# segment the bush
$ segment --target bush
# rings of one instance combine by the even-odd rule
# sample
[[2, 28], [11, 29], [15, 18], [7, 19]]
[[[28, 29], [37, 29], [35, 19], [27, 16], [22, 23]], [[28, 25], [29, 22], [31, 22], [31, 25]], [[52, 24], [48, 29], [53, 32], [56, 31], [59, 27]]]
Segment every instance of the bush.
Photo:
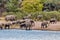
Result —
[[6, 13], [8, 12], [3, 13], [3, 16], [10, 15], [10, 14], [18, 16], [17, 17], [17, 19], [20, 19], [29, 14], [33, 15], [30, 17], [34, 20], [37, 20], [37, 16], [39, 15], [43, 15], [44, 16], [40, 19], [38, 20], [49, 20], [53, 17], [55, 17], [59, 22], [60, 20], [60, 12], [56, 11], [52, 11], [50, 12], [36, 12], [32, 13], [34, 12], [30, 13], [27, 13], [23, 12], [25, 13], [19, 12], [15, 12], [17, 13], [12, 12]]
[[60, 12], [56, 11], [51, 11], [49, 12], [41, 12], [33, 13], [32, 15], [32, 19], [37, 19], [35, 18], [39, 15], [43, 15], [42, 19], [39, 20], [49, 20], [53, 17], [55, 17], [59, 22], [60, 20]]

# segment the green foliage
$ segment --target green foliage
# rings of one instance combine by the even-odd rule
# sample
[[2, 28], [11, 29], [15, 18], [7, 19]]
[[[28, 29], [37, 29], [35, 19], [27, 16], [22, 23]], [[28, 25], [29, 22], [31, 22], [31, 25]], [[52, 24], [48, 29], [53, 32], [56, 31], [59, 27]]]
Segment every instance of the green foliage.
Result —
[[43, 4], [43, 3], [47, 2], [46, 3], [52, 2], [53, 3], [58, 3], [60, 1], [56, 0], [55, 1], [53, 0], [23, 0], [21, 5], [19, 6], [23, 6], [20, 8], [19, 8], [18, 4], [19, 5], [19, 1], [17, 0], [11, 0], [7, 1], [7, 4], [5, 5], [7, 9], [9, 12], [7, 12], [3, 13], [4, 16], [12, 14], [12, 15], [16, 15], [18, 20], [19, 19], [20, 19], [29, 14], [32, 14], [31, 18], [34, 20], [38, 19], [36, 17], [41, 14], [42, 16], [43, 14], [43, 18], [39, 20], [48, 20], [52, 18], [50, 17], [55, 17], [56, 19], [60, 21], [60, 11], [54, 11], [46, 12], [42, 12]]
[[60, 3], [60, 0], [45, 0], [45, 3], [53, 3], [57, 4]]
[[41, 0], [26, 0], [22, 2], [22, 5], [21, 10], [29, 13], [32, 12], [34, 12], [41, 11], [43, 7], [43, 3], [41, 3]]
[[12, 12], [16, 12], [18, 8], [18, 0], [9, 0], [6, 5], [7, 11]]
[[35, 13], [35, 15], [32, 15], [35, 17], [41, 14], [42, 16], [43, 14], [43, 18], [39, 20], [50, 20], [52, 18], [50, 17], [55, 17], [59, 22], [60, 20], [60, 12], [54, 11], [50, 11], [52, 12], [43, 12]]
[[38, 19], [37, 18], [35, 18], [39, 15], [43, 15], [42, 19], [39, 19], [40, 20], [50, 20], [52, 18], [50, 17], [55, 17], [59, 22], [60, 20], [60, 12], [56, 11], [53, 11], [49, 12], [39, 12], [31, 13], [27, 13], [15, 12], [17, 13], [13, 12], [8, 12], [10, 13], [6, 12], [5, 11], [4, 16], [12, 14], [12, 15], [16, 15], [18, 20], [19, 19], [20, 19], [29, 14], [32, 14], [31, 18], [34, 20]]

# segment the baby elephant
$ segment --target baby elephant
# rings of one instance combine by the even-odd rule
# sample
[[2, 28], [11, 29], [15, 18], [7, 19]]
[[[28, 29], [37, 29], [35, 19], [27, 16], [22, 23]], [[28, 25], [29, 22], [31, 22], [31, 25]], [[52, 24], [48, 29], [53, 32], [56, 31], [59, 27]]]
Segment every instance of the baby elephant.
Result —
[[15, 21], [16, 20], [16, 16], [14, 15], [7, 15], [5, 18], [6, 21]]
[[47, 28], [49, 24], [47, 21], [45, 21], [41, 23], [41, 28]]

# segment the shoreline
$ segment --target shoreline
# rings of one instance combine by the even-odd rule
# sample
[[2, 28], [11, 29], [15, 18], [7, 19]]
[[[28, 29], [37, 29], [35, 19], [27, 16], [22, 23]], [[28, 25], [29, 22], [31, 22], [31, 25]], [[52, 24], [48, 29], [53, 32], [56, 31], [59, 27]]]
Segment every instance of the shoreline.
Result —
[[[41, 24], [40, 26], [41, 22], [37, 21], [39, 22], [35, 22], [35, 26], [32, 27], [31, 30], [40, 30], [51, 31], [60, 31], [60, 22], [58, 22], [55, 24], [51, 24], [46, 28], [41, 28]], [[11, 28], [10, 29], [23, 30], [25, 30], [25, 28], [23, 28], [21, 29], [20, 26], [14, 25], [9, 27]], [[7, 30], [3, 28], [4, 29], [0, 29], [1, 30]], [[8, 30], [9, 30], [9, 29], [8, 28]]]
[[[34, 30], [41, 31], [60, 31], [60, 30], [56, 30], [50, 29], [32, 29], [30, 30], [25, 30], [28, 31]], [[22, 31], [26, 29], [20, 29], [14, 28], [12, 29], [2, 29], [3, 30], [22, 30]], [[1, 32], [1, 29], [0, 30]]]

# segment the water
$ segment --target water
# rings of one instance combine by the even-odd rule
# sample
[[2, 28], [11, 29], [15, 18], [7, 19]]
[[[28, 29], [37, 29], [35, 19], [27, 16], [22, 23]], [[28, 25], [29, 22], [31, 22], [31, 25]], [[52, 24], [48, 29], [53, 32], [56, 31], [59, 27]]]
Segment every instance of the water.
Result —
[[40, 31], [36, 30], [29, 30], [31, 31], [27, 30], [29, 31], [23, 30], [0, 30], [0, 40], [60, 40], [60, 31], [44, 31], [38, 30]]

